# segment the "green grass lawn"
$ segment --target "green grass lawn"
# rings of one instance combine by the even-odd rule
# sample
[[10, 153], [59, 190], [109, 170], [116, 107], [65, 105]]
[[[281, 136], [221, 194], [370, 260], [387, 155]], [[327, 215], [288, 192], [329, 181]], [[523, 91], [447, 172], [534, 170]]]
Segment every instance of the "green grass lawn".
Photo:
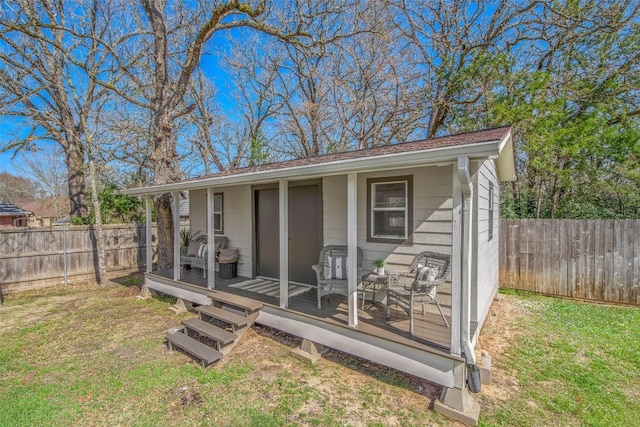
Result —
[[[141, 301], [135, 298], [137, 288], [118, 285], [101, 290], [88, 285], [7, 298], [0, 311], [0, 426], [116, 426], [196, 425], [219, 426], [339, 426], [448, 425], [450, 421], [428, 409], [430, 400], [437, 396], [440, 388], [424, 381], [331, 350], [316, 366], [308, 366], [293, 358], [289, 352], [298, 342], [292, 337], [258, 328], [249, 332], [231, 354], [208, 369], [202, 369], [183, 353], [169, 352], [163, 342], [165, 331], [191, 315], [176, 316], [167, 309], [171, 299], [163, 298]], [[518, 316], [503, 319], [515, 332], [505, 349], [493, 355], [494, 372], [518, 385], [504, 399], [486, 395], [475, 396], [482, 406], [481, 425], [637, 425], [640, 415], [640, 310], [509, 294], [499, 303], [524, 308]]]
[[102, 290], [88, 286], [38, 295], [7, 298], [0, 312], [0, 426], [165, 426], [269, 426], [312, 425], [325, 426], [361, 425], [377, 426], [396, 425], [438, 425], [447, 421], [428, 410], [429, 401], [439, 392], [435, 386], [389, 369], [380, 369], [367, 362], [333, 351], [315, 366], [309, 366], [291, 357], [290, 350], [300, 342], [291, 337], [258, 327], [248, 332], [229, 356], [207, 369], [203, 369], [185, 354], [168, 351], [164, 343], [165, 331], [193, 314], [175, 316], [168, 308], [171, 299], [164, 298], [141, 301], [135, 298], [135, 288], [116, 286]]
[[529, 426], [551, 425], [622, 426], [640, 425], [640, 309], [577, 302], [526, 295], [512, 295], [517, 301], [530, 307], [530, 315], [519, 318], [515, 324], [520, 333], [501, 358], [493, 363], [514, 377], [518, 385], [519, 393], [501, 402], [485, 402], [480, 425]]

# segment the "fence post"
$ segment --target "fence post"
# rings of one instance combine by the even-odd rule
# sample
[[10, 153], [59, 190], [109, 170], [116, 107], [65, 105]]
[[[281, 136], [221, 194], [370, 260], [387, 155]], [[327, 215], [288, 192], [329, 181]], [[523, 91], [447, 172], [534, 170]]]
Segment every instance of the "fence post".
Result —
[[64, 280], [65, 287], [68, 283], [68, 277], [67, 256], [67, 247], [66, 234], [67, 224], [63, 224], [63, 258]]

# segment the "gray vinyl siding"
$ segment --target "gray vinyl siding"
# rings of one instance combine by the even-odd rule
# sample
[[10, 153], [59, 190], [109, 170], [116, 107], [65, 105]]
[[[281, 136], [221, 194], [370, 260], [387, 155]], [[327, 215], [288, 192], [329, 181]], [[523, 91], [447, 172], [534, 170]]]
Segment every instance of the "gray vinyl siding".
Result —
[[[390, 270], [407, 268], [416, 253], [427, 250], [451, 254], [452, 226], [452, 194], [451, 165], [358, 174], [358, 196], [358, 245], [363, 251], [363, 266], [364, 270], [373, 268], [372, 261], [379, 258], [386, 259]], [[367, 242], [367, 179], [372, 178], [403, 176], [413, 175], [413, 245], [404, 245], [384, 243]], [[345, 245], [347, 236], [347, 180], [346, 175], [323, 177], [324, 232], [323, 233], [324, 245], [335, 244]]]
[[346, 245], [347, 233], [347, 176], [345, 175], [323, 177], [323, 187], [322, 191], [323, 197], [323, 245]]
[[[474, 214], [474, 239], [473, 256], [475, 260], [475, 265], [472, 281], [472, 320], [483, 323], [490, 306], [499, 286], [499, 273], [498, 269], [499, 261], [499, 185], [494, 161], [485, 161], [476, 165], [476, 170], [474, 176]], [[489, 241], [489, 203], [490, 183], [493, 183], [493, 236]]]
[[[247, 185], [237, 186], [214, 188], [215, 193], [223, 193], [223, 220], [224, 234], [228, 239], [228, 247], [238, 248], [240, 256], [238, 267], [238, 276], [252, 277], [252, 233], [253, 229], [251, 211], [251, 187]], [[190, 226], [192, 230], [206, 234], [206, 190], [194, 190], [189, 193], [190, 207]]]

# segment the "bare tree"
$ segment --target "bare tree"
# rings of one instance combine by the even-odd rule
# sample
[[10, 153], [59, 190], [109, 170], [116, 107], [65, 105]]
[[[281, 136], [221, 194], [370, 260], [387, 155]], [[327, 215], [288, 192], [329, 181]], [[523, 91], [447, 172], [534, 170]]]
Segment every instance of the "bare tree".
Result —
[[66, 169], [64, 165], [64, 154], [58, 146], [57, 149], [49, 150], [40, 150], [23, 157], [23, 161], [15, 168], [21, 175], [31, 177], [38, 189], [37, 194], [38, 198], [46, 198], [47, 203], [52, 203], [54, 214], [56, 219], [66, 217], [69, 212], [69, 208], [66, 195], [68, 194], [66, 174]]
[[[68, 185], [72, 216], [85, 217], [87, 213], [85, 190], [85, 161], [84, 128], [78, 116], [87, 114], [102, 93], [90, 85], [85, 66], [101, 66], [106, 59], [106, 52], [86, 54], [87, 42], [92, 37], [102, 36], [109, 26], [109, 22], [103, 18], [109, 16], [108, 6], [97, 1], [80, 3], [16, 0], [4, 2], [0, 11], [0, 59], [3, 63], [0, 73], [0, 114], [9, 117], [21, 118], [28, 128], [28, 132], [17, 134], [2, 150], [28, 150], [40, 141], [55, 141], [64, 150], [68, 176]], [[76, 100], [72, 92], [77, 94]]]
[[[141, 16], [138, 21], [145, 29], [135, 44], [137, 48], [124, 53], [139, 59], [136, 65], [129, 59], [125, 60], [130, 66], [130, 70], [140, 70], [140, 73], [129, 72], [129, 82], [134, 89], [125, 91], [121, 89], [119, 93], [134, 103], [146, 106], [152, 112], [151, 142], [153, 147], [150, 158], [153, 166], [153, 184], [163, 184], [176, 181], [180, 175], [176, 145], [176, 120], [190, 113], [196, 108], [195, 104], [185, 102], [189, 84], [198, 67], [207, 42], [216, 34], [230, 29], [249, 28], [286, 42], [297, 42], [303, 37], [307, 37], [306, 28], [314, 19], [314, 15], [306, 13], [307, 8], [295, 1], [291, 4], [271, 3], [264, 1], [204, 1], [186, 6], [180, 2], [140, 0]], [[168, 268], [173, 262], [173, 240], [170, 196], [166, 194], [155, 198], [155, 208], [158, 225], [158, 268]], [[314, 12], [325, 16], [340, 12], [344, 6], [341, 2], [314, 2]], [[142, 79], [140, 75], [150, 78]]]
[[4, 4], [4, 17], [0, 29], [0, 42], [3, 48], [0, 57], [7, 65], [0, 70], [0, 89], [5, 96], [0, 108], [3, 115], [22, 117], [30, 124], [30, 130], [26, 137], [19, 136], [3, 149], [25, 149], [42, 140], [53, 140], [61, 146], [66, 157], [71, 215], [82, 218], [87, 216], [85, 189], [85, 162], [89, 160], [93, 201], [96, 221], [98, 262], [98, 285], [108, 283], [104, 261], [104, 241], [102, 233], [96, 181], [92, 140], [97, 128], [99, 110], [105, 105], [107, 90], [98, 83], [98, 75], [112, 83], [110, 69], [112, 57], [110, 50], [103, 48], [112, 35], [111, 19], [115, 14], [112, 3], [95, 0], [87, 2], [18, 1]]
[[306, 47], [287, 46], [288, 60], [280, 74], [280, 85], [284, 101], [284, 109], [280, 119], [280, 149], [285, 156], [297, 158], [306, 157], [314, 157], [327, 152], [340, 151], [341, 142], [328, 146], [336, 129], [336, 122], [329, 112], [331, 87], [329, 80], [329, 54], [325, 45], [315, 45]]
[[331, 83], [332, 89], [331, 110], [338, 119], [350, 146], [360, 149], [406, 141], [420, 127], [425, 116], [425, 110], [421, 102], [418, 82], [420, 73], [412, 67], [411, 51], [398, 42], [398, 31], [386, 24], [390, 19], [383, 8], [371, 7], [362, 18], [368, 20], [373, 31], [359, 34], [344, 41], [332, 56], [332, 66]]
[[194, 106], [193, 112], [184, 118], [193, 124], [195, 128], [194, 132], [185, 139], [196, 149], [199, 154], [198, 160], [202, 160], [205, 174], [211, 173], [214, 166], [219, 171], [225, 170], [225, 166], [222, 161], [214, 144], [217, 133], [214, 129], [219, 128], [220, 115], [216, 108], [215, 100], [216, 94], [212, 84], [208, 80], [201, 72], [197, 71], [187, 95]]
[[273, 147], [268, 144], [273, 141], [273, 133], [268, 129], [287, 101], [286, 94], [279, 85], [279, 70], [283, 62], [283, 52], [276, 43], [262, 42], [254, 35], [248, 42], [232, 42], [234, 52], [227, 58], [227, 62], [235, 89], [234, 103], [237, 109], [237, 125], [239, 130], [238, 151], [245, 153], [245, 163], [251, 166], [276, 160]]
[[36, 199], [39, 191], [38, 184], [35, 180], [22, 176], [18, 176], [5, 172], [0, 172], [0, 201], [6, 201], [14, 203], [27, 203]]
[[485, 0], [477, 2], [452, 0], [418, 0], [414, 1], [400, 0], [390, 0], [389, 5], [395, 26], [400, 30], [404, 38], [415, 50], [418, 60], [412, 65], [423, 75], [424, 105], [429, 109], [428, 138], [437, 135], [447, 123], [453, 108], [477, 103], [485, 93], [482, 88], [474, 84], [474, 80], [483, 73], [483, 65], [487, 57], [510, 51], [511, 47], [526, 36], [527, 23], [536, 20], [532, 13], [538, 2], [534, 1], [517, 2], [510, 0]]

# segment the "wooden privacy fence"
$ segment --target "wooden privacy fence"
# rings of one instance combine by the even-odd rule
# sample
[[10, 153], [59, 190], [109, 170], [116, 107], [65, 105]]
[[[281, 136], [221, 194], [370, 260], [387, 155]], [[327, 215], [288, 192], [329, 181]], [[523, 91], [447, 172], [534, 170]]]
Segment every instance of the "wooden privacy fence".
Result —
[[501, 287], [517, 289], [549, 295], [599, 301], [640, 305], [640, 220], [548, 220], [500, 220], [500, 283]]
[[[0, 292], [6, 293], [43, 287], [70, 282], [95, 279], [97, 267], [97, 257], [95, 249], [95, 236], [93, 226], [68, 226], [44, 228], [0, 230]], [[118, 272], [125, 273], [142, 270], [146, 264], [145, 255], [145, 242], [146, 228], [144, 224], [117, 224], [103, 226], [105, 238], [105, 259], [107, 271], [111, 277]], [[154, 248], [157, 239], [154, 226], [153, 233]]]

